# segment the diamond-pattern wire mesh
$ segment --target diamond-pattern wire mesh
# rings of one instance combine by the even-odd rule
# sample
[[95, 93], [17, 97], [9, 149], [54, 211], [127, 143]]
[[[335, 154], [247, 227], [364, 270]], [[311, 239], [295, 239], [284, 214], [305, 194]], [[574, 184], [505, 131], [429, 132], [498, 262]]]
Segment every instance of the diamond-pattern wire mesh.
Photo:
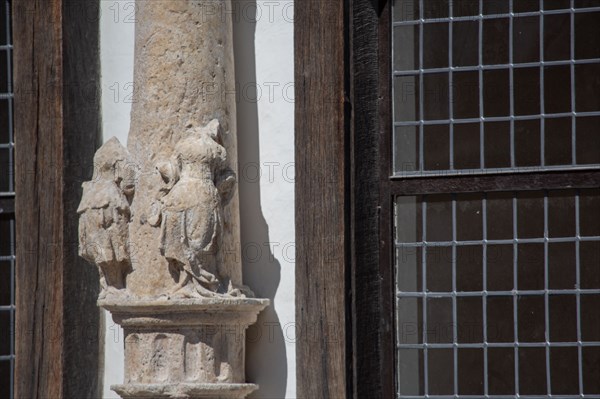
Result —
[[[0, 209], [0, 398], [12, 398], [14, 381], [14, 338], [15, 302], [15, 222], [13, 213], [3, 213]], [[14, 201], [14, 148], [13, 123], [12, 51], [11, 24], [11, 0], [0, 0], [0, 41], [0, 72], [3, 76], [0, 76], [0, 201]]]
[[[600, 3], [570, 1], [570, 7], [543, 9], [552, 1], [510, 0], [501, 1], [467, 0], [395, 0], [393, 48], [395, 91], [394, 176], [446, 175], [561, 170], [577, 168], [600, 168], [600, 158], [586, 153], [590, 144], [600, 152], [600, 148], [589, 132], [595, 128], [600, 112], [599, 106], [580, 103], [576, 87], [586, 80], [591, 81], [588, 74], [600, 75], [600, 54], [576, 54], [576, 49], [593, 40], [596, 35], [578, 33], [579, 43], [575, 42], [576, 17], [600, 11]], [[545, 44], [545, 19], [564, 16], [569, 18], [569, 53], [552, 59], [544, 54]], [[570, 104], [559, 109], [545, 106], [545, 99], [553, 96], [545, 90], [545, 74], [562, 68], [570, 69], [566, 77], [570, 86]], [[515, 43], [526, 38], [514, 36], [521, 33], [514, 24], [537, 18], [539, 41], [534, 60], [515, 60]], [[447, 58], [444, 65], [426, 65], [424, 57], [432, 52], [439, 52], [443, 42], [434, 43], [435, 48], [427, 47], [428, 33], [432, 27], [447, 28]], [[532, 103], [540, 103], [536, 111], [520, 112], [515, 90], [525, 87], [516, 77], [537, 69], [537, 86], [529, 80], [527, 90], [538, 92], [535, 96], [531, 93], [520, 93]], [[501, 147], [491, 140], [487, 132], [495, 122], [499, 126], [503, 122], [510, 137], [506, 140], [506, 161], [498, 162], [485, 156], [488, 151], [501, 152]], [[535, 151], [537, 159], [520, 159], [518, 142], [523, 136], [522, 129], [528, 129], [529, 141], [534, 135], [539, 136]], [[461, 23], [477, 24], [477, 31], [472, 33], [478, 43], [455, 43], [453, 36]], [[456, 139], [458, 134], [466, 133], [467, 129], [479, 129], [477, 137], [471, 136], [470, 141], [478, 140], [479, 144], [465, 150], [471, 161], [463, 162], [456, 144], [464, 145], [465, 140]], [[570, 131], [569, 143], [548, 141], [546, 131], [568, 120]], [[478, 60], [470, 65], [456, 65], [454, 51], [476, 46]], [[506, 61], [494, 63], [485, 59], [486, 46], [507, 45]], [[501, 41], [496, 43], [484, 43], [485, 35], [495, 20], [507, 26]], [[472, 95], [474, 108], [470, 114], [457, 112], [456, 106]], [[539, 3], [538, 11], [515, 12], [515, 3]], [[490, 109], [497, 106], [491, 104], [506, 91], [506, 109], [499, 112]], [[496, 12], [484, 13], [484, 5], [503, 2], [507, 7]], [[508, 75], [508, 81], [488, 81], [488, 76], [494, 73]], [[440, 15], [426, 15], [426, 5], [436, 5]], [[454, 7], [472, 11], [465, 16], [454, 16]], [[554, 160], [548, 155], [550, 146], [554, 152], [569, 151]], [[477, 73], [477, 79], [469, 83], [458, 78]], [[553, 139], [561, 132], [550, 131]], [[538, 123], [533, 132], [532, 122]], [[578, 124], [582, 133], [578, 138]], [[432, 103], [437, 110], [431, 111]]]
[[[397, 233], [397, 298], [398, 398], [490, 397], [497, 398], [600, 397], [600, 311], [600, 220], [600, 190], [537, 192], [531, 199], [528, 192], [506, 193], [503, 215], [488, 213], [488, 193], [477, 194], [468, 201], [454, 194], [449, 197], [436, 196], [400, 197], [396, 205]], [[512, 310], [499, 325], [512, 327], [512, 333], [488, 336], [500, 319], [492, 313], [489, 303], [497, 306], [501, 299], [512, 301]], [[574, 265], [550, 263], [550, 253], [554, 246], [574, 245]], [[512, 223], [512, 239], [496, 239], [498, 229], [491, 235], [490, 222]], [[462, 248], [481, 256], [480, 263], [471, 256], [468, 260], [476, 266], [460, 273], [458, 268], [466, 266], [456, 254]], [[498, 368], [499, 360], [489, 358], [489, 351], [512, 350], [512, 363]], [[512, 289], [499, 289], [494, 279], [501, 268], [504, 276], [512, 276]], [[529, 225], [524, 213], [543, 214], [539, 227]], [[490, 247], [506, 247], [509, 260], [490, 255]], [[533, 245], [544, 248], [537, 257], [519, 249]], [[452, 219], [446, 242], [440, 239], [448, 219]], [[473, 278], [482, 280], [469, 285], [471, 290], [465, 289], [464, 279]], [[440, 254], [448, 255], [441, 268], [451, 268], [450, 273], [439, 268]], [[569, 338], [559, 335], [565, 325], [573, 332]], [[467, 306], [467, 301], [480, 301], [479, 308]], [[538, 277], [534, 263], [542, 263], [542, 272]], [[560, 351], [571, 352], [571, 359], [563, 359]], [[564, 303], [572, 303], [569, 315], [565, 313]], [[537, 287], [530, 286], [532, 275], [539, 282]], [[482, 239], [464, 239], [465, 235], [474, 235]], [[536, 356], [526, 361], [531, 352], [538, 350]], [[469, 360], [463, 355], [464, 351], [472, 351]], [[436, 355], [445, 350], [447, 355], [444, 359]], [[499, 379], [504, 379], [504, 385], [497, 384]], [[533, 325], [538, 335], [531, 334]], [[446, 252], [435, 251], [442, 247]]]
[[[548, 232], [549, 192], [543, 193], [543, 211], [532, 218], [518, 208], [521, 193], [509, 193], [512, 215], [488, 219], [488, 193], [482, 193], [479, 215], [482, 237], [461, 238], [461, 227], [473, 230], [474, 220], [462, 221], [460, 193], [440, 200], [438, 195], [396, 198], [398, 393], [401, 398], [521, 397], [536, 398], [561, 397], [600, 398], [600, 264], [600, 232], [581, 231], [581, 223], [600, 225], [600, 193], [584, 196], [578, 191], [572, 195], [575, 221], [571, 232], [557, 236]], [[394, 177], [566, 170], [600, 167], [600, 144], [597, 127], [600, 122], [599, 89], [600, 31], [594, 34], [600, 14], [599, 0], [395, 0], [393, 5], [394, 147]], [[499, 277], [489, 252], [496, 247], [509, 247], [512, 281], [502, 287], [490, 285]], [[461, 308], [468, 301], [480, 301], [478, 325], [482, 328], [469, 339], [464, 340]], [[489, 312], [501, 301], [507, 301], [511, 311], [502, 315], [509, 326], [509, 335], [488, 334], [499, 316]], [[574, 262], [569, 286], [555, 283], [556, 262]], [[464, 82], [459, 78], [472, 73], [474, 93], [471, 114], [465, 112]], [[537, 34], [537, 49], [525, 59], [517, 53], [520, 45]], [[482, 281], [480, 286], [464, 289], [463, 284], [470, 279], [459, 271], [465, 264], [474, 266], [470, 272]], [[543, 230], [524, 238], [516, 226], [537, 222], [543, 221]], [[512, 223], [510, 238], [491, 236], [503, 218]], [[541, 270], [523, 260], [534, 246], [540, 247]], [[449, 206], [450, 219], [426, 210], [436, 202]], [[489, 61], [489, 50], [506, 45], [506, 59]], [[475, 50], [475, 59], [462, 64], [453, 58], [465, 49]], [[568, 87], [557, 97], [555, 87], [562, 84], [552, 71], [562, 70]], [[505, 156], [500, 163], [496, 157], [503, 150], [493, 136], [507, 135]], [[485, 42], [487, 31], [504, 28], [504, 38]], [[562, 258], [554, 250], [559, 246], [572, 246], [571, 259]], [[539, 274], [538, 286], [530, 286], [522, 270]], [[456, 48], [455, 34], [460, 35], [459, 25], [474, 28], [471, 36], [463, 34]], [[445, 270], [431, 256], [447, 250]], [[592, 198], [596, 208], [580, 209], [580, 198]], [[460, 259], [465, 249], [478, 254], [480, 261]], [[555, 40], [564, 26], [568, 26], [566, 44]], [[531, 101], [524, 104], [519, 93], [532, 91]], [[499, 97], [507, 102], [500, 112], [493, 110]], [[436, 40], [426, 39], [436, 30], [447, 33]], [[568, 141], [553, 142], [557, 129]], [[570, 327], [571, 335], [559, 335], [561, 326]], [[513, 380], [502, 387], [497, 381], [508, 376]], [[452, 227], [442, 239], [438, 231], [446, 226]], [[533, 337], [527, 329], [535, 324], [537, 337]], [[472, 159], [470, 163], [460, 163], [465, 154]], [[522, 143], [523, 131], [529, 135], [529, 142]], [[439, 329], [440, 323], [446, 327], [446, 338]], [[469, 136], [464, 134], [468, 127], [476, 132]], [[545, 54], [563, 48], [563, 54]], [[472, 306], [466, 316], [478, 314]], [[555, 99], [562, 101], [561, 109], [556, 108]], [[523, 85], [523, 75], [530, 79]]]

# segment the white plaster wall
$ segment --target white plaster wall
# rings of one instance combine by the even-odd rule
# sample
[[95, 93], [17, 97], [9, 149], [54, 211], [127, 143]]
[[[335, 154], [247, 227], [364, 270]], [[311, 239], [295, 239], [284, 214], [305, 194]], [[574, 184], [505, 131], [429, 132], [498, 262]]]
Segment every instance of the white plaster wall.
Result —
[[[131, 107], [128, 96], [132, 93], [133, 66], [134, 25], [131, 21], [131, 13], [135, 8], [133, 1], [123, 1], [101, 0], [101, 27], [100, 31], [101, 35], [102, 111], [103, 135], [104, 142], [115, 136], [126, 146], [130, 122], [129, 115]], [[124, 367], [123, 336], [122, 330], [112, 319], [108, 311], [104, 311], [105, 323], [105, 337], [103, 393], [103, 398], [120, 398], [117, 394], [110, 390], [110, 385], [123, 382]]]
[[[295, 365], [295, 342], [296, 334], [294, 295], [294, 180], [293, 27], [293, 0], [233, 0], [232, 16], [234, 20], [234, 47], [236, 62], [238, 137], [242, 248], [245, 283], [253, 289], [258, 296], [270, 298], [273, 304], [248, 331], [247, 366], [248, 380], [260, 384], [261, 388], [252, 398], [296, 398]], [[104, 141], [115, 135], [125, 145], [129, 128], [130, 98], [133, 88], [133, 45], [135, 4], [133, 0], [101, 0], [102, 113]], [[114, 324], [109, 314], [105, 313], [106, 318], [104, 388], [103, 398], [119, 398], [110, 388], [110, 384], [123, 383], [123, 331]]]

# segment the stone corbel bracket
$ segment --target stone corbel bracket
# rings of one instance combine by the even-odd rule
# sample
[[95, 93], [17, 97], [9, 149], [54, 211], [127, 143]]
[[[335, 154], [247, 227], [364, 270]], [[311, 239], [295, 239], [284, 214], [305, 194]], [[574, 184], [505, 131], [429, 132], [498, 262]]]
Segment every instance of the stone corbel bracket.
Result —
[[245, 336], [247, 327], [256, 322], [257, 316], [270, 302], [266, 299], [242, 298], [224, 298], [166, 299], [102, 299], [97, 304], [110, 311], [115, 322], [123, 326], [125, 341], [125, 383], [110, 387], [123, 398], [212, 398], [223, 399], [244, 398], [259, 387], [245, 383]]

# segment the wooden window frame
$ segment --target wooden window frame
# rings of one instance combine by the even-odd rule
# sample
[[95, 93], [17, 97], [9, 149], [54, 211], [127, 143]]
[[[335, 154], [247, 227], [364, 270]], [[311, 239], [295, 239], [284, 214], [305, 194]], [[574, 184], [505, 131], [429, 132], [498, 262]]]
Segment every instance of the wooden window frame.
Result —
[[325, 0], [295, 3], [295, 81], [296, 243], [296, 321], [301, 334], [296, 342], [297, 370], [297, 392], [299, 398], [395, 397], [394, 368], [393, 312], [394, 304], [392, 259], [391, 190], [388, 178], [391, 174], [389, 138], [391, 134], [389, 30], [391, 0]]
[[13, 13], [15, 110], [14, 114], [15, 148], [15, 179], [16, 255], [15, 398], [90, 398], [99, 396], [102, 355], [101, 313], [96, 304], [98, 289], [98, 272], [79, 257], [77, 251], [78, 234], [76, 211], [81, 194], [81, 183], [92, 176], [93, 154], [101, 142], [100, 104], [99, 23], [99, 2], [92, 0], [14, 0], [12, 6]]
[[395, 196], [442, 193], [600, 187], [600, 170], [553, 171], [473, 176], [392, 178], [391, 57], [391, 0], [322, 0], [295, 3], [295, 59], [296, 243], [296, 321], [301, 333], [296, 343], [298, 398], [389, 398], [396, 397], [394, 312], [393, 231], [393, 201]]

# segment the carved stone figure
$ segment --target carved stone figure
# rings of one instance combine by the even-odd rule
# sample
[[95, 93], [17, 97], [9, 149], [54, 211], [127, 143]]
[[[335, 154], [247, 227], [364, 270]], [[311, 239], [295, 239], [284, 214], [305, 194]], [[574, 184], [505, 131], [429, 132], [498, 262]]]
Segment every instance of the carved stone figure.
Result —
[[222, 287], [218, 274], [216, 262], [216, 254], [221, 245], [222, 217], [222, 209], [230, 200], [235, 183], [235, 173], [228, 167], [226, 151], [222, 144], [221, 137], [222, 133], [220, 123], [215, 119], [202, 128], [192, 129], [188, 136], [181, 139], [175, 147], [173, 158], [170, 162], [158, 163], [157, 169], [166, 185], [162, 190], [166, 195], [160, 199], [160, 205], [153, 212], [161, 212], [148, 221], [155, 226], [160, 222], [160, 253], [168, 260], [171, 271], [178, 281], [170, 293], [179, 293], [185, 296], [214, 296], [217, 291], [223, 292], [228, 287]]
[[129, 255], [128, 226], [131, 217], [130, 202], [134, 192], [134, 176], [130, 171], [127, 151], [114, 136], [98, 150], [94, 157], [95, 168], [92, 180], [82, 184], [83, 190], [82, 199], [77, 211], [80, 217], [79, 222], [79, 255], [98, 266], [100, 275], [101, 292], [100, 297], [105, 297], [109, 291], [125, 288], [125, 276], [132, 269]]

